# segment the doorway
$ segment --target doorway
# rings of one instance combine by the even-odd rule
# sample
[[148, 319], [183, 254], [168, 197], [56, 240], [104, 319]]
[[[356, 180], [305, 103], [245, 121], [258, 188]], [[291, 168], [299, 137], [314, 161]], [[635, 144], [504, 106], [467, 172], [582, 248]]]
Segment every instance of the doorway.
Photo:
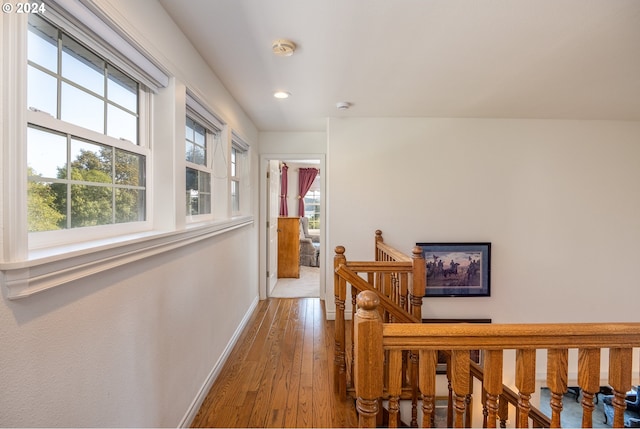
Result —
[[[313, 296], [325, 299], [325, 247], [324, 209], [325, 192], [324, 155], [274, 155], [262, 154], [260, 162], [261, 176], [261, 185], [260, 210], [261, 214], [260, 231], [261, 238], [260, 255], [261, 272], [266, 274], [260, 276], [260, 300], [269, 297], [306, 297]], [[308, 243], [301, 242], [301, 246], [311, 246], [311, 241], [315, 242], [311, 248], [316, 250], [317, 259], [309, 258], [307, 250], [301, 261], [299, 278], [278, 278], [277, 268], [278, 262], [278, 221], [282, 191], [281, 186], [281, 173], [283, 164], [287, 164], [288, 186], [287, 199], [288, 217], [298, 217], [298, 175], [301, 168], [318, 168], [319, 173], [305, 197], [306, 232], [311, 236]]]

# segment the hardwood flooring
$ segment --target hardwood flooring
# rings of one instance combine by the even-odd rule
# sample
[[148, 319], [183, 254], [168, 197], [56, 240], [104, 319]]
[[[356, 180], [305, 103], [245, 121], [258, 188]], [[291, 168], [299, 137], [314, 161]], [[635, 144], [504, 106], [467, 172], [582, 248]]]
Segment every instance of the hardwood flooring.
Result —
[[332, 427], [358, 427], [353, 399], [342, 401], [333, 393], [333, 367], [334, 321], [326, 321], [324, 303], [317, 298], [271, 298], [260, 302], [244, 331], [192, 423], [192, 427], [279, 427], [283, 428]]

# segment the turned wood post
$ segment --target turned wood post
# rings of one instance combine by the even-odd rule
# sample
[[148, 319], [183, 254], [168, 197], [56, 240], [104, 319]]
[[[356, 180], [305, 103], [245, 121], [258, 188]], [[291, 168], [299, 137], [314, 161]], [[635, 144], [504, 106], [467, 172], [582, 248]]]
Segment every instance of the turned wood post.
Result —
[[422, 320], [422, 308], [423, 298], [425, 294], [426, 282], [426, 265], [422, 250], [419, 246], [415, 246], [412, 250], [412, 262], [413, 266], [412, 287], [410, 292], [410, 300], [411, 312], [417, 319]]
[[487, 427], [495, 429], [498, 416], [498, 401], [499, 397], [502, 393], [503, 387], [502, 381], [503, 359], [503, 350], [485, 350], [485, 356], [484, 369], [485, 373], [483, 386], [486, 391], [486, 405], [488, 413], [487, 420]]
[[388, 409], [389, 415], [388, 428], [395, 428], [399, 427], [400, 415], [400, 398], [402, 391], [402, 371], [403, 361], [402, 350], [391, 350], [389, 353], [389, 377], [388, 386], [389, 402]]
[[341, 399], [346, 399], [346, 367], [345, 342], [346, 338], [345, 329], [345, 311], [346, 289], [346, 283], [335, 271], [342, 265], [346, 264], [345, 249], [342, 245], [335, 248], [334, 265], [334, 289], [336, 312], [335, 320], [334, 351], [334, 392], [338, 394]]
[[551, 428], [557, 428], [561, 427], [560, 415], [563, 408], [562, 397], [567, 390], [568, 376], [568, 349], [548, 349], [547, 374], [547, 385], [551, 393], [550, 406], [552, 411], [551, 422]]
[[422, 404], [423, 418], [422, 427], [427, 428], [431, 427], [434, 419], [436, 383], [437, 353], [437, 350], [420, 350], [419, 355], [419, 387], [423, 397], [423, 406]]
[[454, 395], [453, 394], [454, 422], [453, 427], [459, 428], [464, 427], [464, 417], [466, 409], [466, 398], [469, 393], [470, 375], [470, 359], [469, 350], [452, 350], [451, 355], [451, 382]]
[[593, 427], [593, 411], [595, 407], [593, 399], [595, 394], [599, 391], [600, 383], [600, 349], [593, 349], [579, 349], [578, 360], [578, 383], [582, 391], [582, 400], [581, 402], [583, 410], [582, 421], [582, 427]]
[[536, 349], [518, 349], [516, 352], [516, 386], [518, 390], [518, 404], [516, 416], [517, 422], [517, 427], [526, 429], [529, 425], [529, 414], [531, 407], [530, 400], [531, 396], [535, 391], [535, 379], [536, 353]]
[[609, 348], [609, 383], [613, 390], [614, 397], [611, 399], [614, 407], [614, 418], [612, 424], [614, 428], [618, 427], [620, 428], [624, 426], [624, 412], [626, 408], [626, 392], [630, 390], [631, 386], [632, 366], [632, 348]]
[[354, 335], [355, 348], [354, 353], [354, 375], [356, 395], [356, 406], [359, 416], [359, 427], [376, 427], [376, 416], [379, 410], [379, 399], [383, 393], [383, 362], [384, 356], [382, 342], [382, 322], [378, 311], [379, 299], [375, 293], [368, 291], [362, 291], [357, 298], [358, 309], [355, 316]]

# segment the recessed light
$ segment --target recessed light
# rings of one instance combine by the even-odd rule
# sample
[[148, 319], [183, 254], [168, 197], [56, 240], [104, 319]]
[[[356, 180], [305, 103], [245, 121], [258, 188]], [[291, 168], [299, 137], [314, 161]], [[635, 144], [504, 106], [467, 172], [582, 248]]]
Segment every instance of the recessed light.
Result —
[[281, 99], [285, 99], [290, 97], [292, 95], [288, 92], [284, 91], [278, 91], [273, 94], [275, 98]]

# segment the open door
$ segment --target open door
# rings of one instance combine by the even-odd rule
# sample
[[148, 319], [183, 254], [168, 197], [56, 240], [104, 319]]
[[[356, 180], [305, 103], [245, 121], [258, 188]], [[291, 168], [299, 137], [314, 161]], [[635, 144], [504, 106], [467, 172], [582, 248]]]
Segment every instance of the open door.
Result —
[[273, 290], [278, 278], [277, 274], [278, 266], [278, 226], [279, 206], [280, 184], [280, 176], [279, 161], [270, 159], [268, 167], [268, 186], [267, 209], [268, 216], [267, 239], [268, 246], [267, 253], [267, 270], [268, 274], [267, 283], [267, 296]]

